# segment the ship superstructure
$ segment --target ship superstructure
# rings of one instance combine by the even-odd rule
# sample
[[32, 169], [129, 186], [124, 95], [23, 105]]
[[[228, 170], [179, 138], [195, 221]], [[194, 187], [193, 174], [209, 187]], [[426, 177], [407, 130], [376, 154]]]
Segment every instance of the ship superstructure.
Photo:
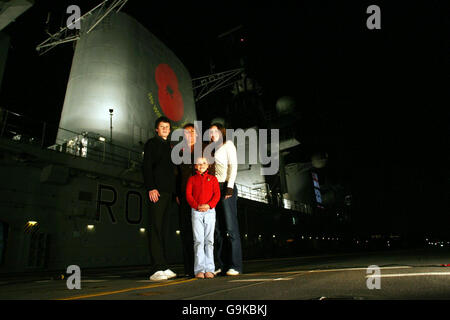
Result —
[[[0, 168], [0, 272], [16, 272], [40, 270], [62, 270], [71, 264], [85, 268], [135, 266], [149, 265], [148, 238], [148, 199], [142, 177], [142, 152], [145, 141], [154, 135], [154, 121], [162, 114], [171, 119], [175, 129], [197, 119], [195, 101], [203, 97], [203, 90], [194, 97], [193, 82], [188, 71], [174, 53], [137, 21], [115, 7], [96, 21], [93, 15], [85, 18], [80, 31], [72, 40], [77, 41], [59, 125], [55, 127], [9, 110], [1, 110]], [[251, 165], [241, 163], [236, 183], [239, 191], [239, 216], [245, 258], [293, 254], [318, 247], [318, 238], [309, 227], [315, 223], [313, 201], [299, 201], [300, 197], [287, 195], [287, 188], [273, 192], [273, 181], [266, 181], [260, 170], [266, 165], [259, 162]], [[217, 77], [197, 78], [208, 93], [222, 87], [225, 83], [214, 84], [215, 79], [230, 81], [232, 77], [241, 77], [234, 84], [235, 96], [260, 91], [257, 85], [249, 85], [243, 67], [227, 73], [219, 73]], [[170, 263], [180, 263], [182, 258], [177, 206], [173, 206], [166, 243]], [[287, 176], [284, 164], [280, 162], [281, 170], [276, 177], [291, 190], [297, 185], [297, 168]], [[284, 152], [298, 144], [293, 135], [281, 139], [280, 151]], [[44, 143], [47, 133], [52, 130], [56, 131], [56, 142], [49, 147]], [[326, 246], [337, 246], [339, 240], [337, 235], [328, 233]], [[241, 141], [247, 153], [250, 148], [248, 141]], [[312, 189], [313, 176], [304, 182]], [[262, 126], [243, 127], [257, 130]], [[45, 41], [45, 48], [51, 48]]]

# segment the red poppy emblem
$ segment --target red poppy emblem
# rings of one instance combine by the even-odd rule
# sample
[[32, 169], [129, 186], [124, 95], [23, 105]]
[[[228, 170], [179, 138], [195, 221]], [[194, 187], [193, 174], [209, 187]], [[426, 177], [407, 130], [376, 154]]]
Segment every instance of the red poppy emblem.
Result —
[[180, 93], [178, 85], [179, 85], [177, 77], [175, 73], [172, 69], [168, 64], [159, 64], [155, 71], [155, 77], [158, 88], [158, 97], [161, 108], [165, 115], [170, 119], [174, 121], [178, 121], [182, 119], [184, 112], [184, 105], [181, 93]]

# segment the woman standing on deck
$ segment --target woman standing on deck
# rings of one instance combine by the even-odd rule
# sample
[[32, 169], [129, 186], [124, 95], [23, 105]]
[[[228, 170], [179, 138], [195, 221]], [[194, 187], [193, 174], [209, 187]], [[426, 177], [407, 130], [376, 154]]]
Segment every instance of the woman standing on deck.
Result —
[[[209, 127], [209, 132], [211, 143], [215, 144], [214, 153], [214, 172], [220, 186], [221, 194], [221, 199], [217, 208], [217, 214], [215, 230], [215, 244], [216, 274], [220, 273], [227, 268], [226, 274], [230, 276], [235, 276], [243, 273], [242, 252], [237, 212], [237, 189], [235, 183], [238, 165], [236, 148], [231, 140], [226, 140], [226, 130], [220, 123], [214, 123]], [[230, 252], [222, 253], [223, 245], [228, 233], [230, 248]]]

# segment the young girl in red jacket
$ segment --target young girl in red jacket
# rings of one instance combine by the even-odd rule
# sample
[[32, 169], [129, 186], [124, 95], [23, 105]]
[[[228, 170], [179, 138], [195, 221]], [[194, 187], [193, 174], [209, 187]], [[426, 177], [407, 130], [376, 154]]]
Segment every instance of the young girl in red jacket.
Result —
[[192, 209], [192, 223], [194, 243], [194, 272], [197, 278], [214, 278], [214, 272], [215, 268], [214, 261], [214, 234], [216, 215], [215, 208], [220, 199], [220, 190], [218, 181], [216, 177], [211, 175], [207, 172], [208, 166], [208, 162], [206, 158], [200, 156], [195, 163], [196, 174], [188, 179], [186, 190], [186, 199]]

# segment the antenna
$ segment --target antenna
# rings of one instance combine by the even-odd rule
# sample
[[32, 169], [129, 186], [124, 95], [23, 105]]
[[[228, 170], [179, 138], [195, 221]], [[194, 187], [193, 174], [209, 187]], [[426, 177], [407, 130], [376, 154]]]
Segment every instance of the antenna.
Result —
[[51, 36], [38, 45], [36, 48], [40, 55], [44, 54], [55, 47], [61, 44], [76, 41], [80, 38], [80, 31], [78, 30], [72, 31], [69, 27], [78, 22], [84, 20], [95, 12], [97, 17], [92, 21], [92, 25], [87, 28], [86, 34], [90, 33], [98, 24], [114, 10], [118, 13], [128, 0], [113, 0], [111, 5], [107, 6], [106, 3], [111, 0], [104, 0], [104, 1], [79, 18], [74, 21], [69, 25], [61, 29], [53, 35], [48, 32], [48, 24], [50, 16], [50, 12], [47, 19], [47, 28], [46, 32]]
[[243, 28], [243, 25], [239, 25], [219, 35], [218, 38], [222, 38], [239, 30]]
[[45, 22], [45, 32], [49, 35], [51, 36], [51, 33], [49, 31], [49, 26], [50, 22], [51, 12], [48, 12], [47, 16], [47, 20]]
[[209, 94], [213, 92], [231, 85], [236, 82], [236, 77], [240, 75], [244, 72], [244, 68], [240, 68], [232, 70], [226, 71], [192, 79], [193, 90], [199, 90], [196, 95], [195, 101], [198, 101]]

